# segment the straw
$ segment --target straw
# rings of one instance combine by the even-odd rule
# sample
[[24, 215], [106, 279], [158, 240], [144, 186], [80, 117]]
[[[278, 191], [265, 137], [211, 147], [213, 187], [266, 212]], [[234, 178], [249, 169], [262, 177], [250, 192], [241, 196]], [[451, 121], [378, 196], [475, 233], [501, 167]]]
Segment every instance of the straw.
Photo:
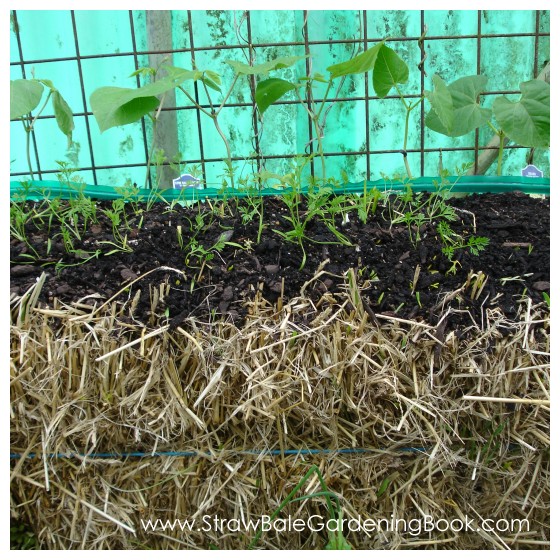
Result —
[[[247, 301], [247, 322], [239, 327], [222, 320], [210, 324], [190, 318], [173, 330], [164, 322], [147, 326], [131, 324], [126, 303], [108, 301], [90, 312], [82, 304], [37, 308], [39, 283], [22, 297], [12, 298], [10, 413], [12, 471], [10, 508], [12, 517], [29, 525], [43, 549], [243, 549], [249, 546], [257, 530], [217, 531], [156, 530], [143, 527], [146, 520], [192, 520], [200, 524], [204, 517], [252, 520], [272, 514], [315, 464], [340, 503], [342, 517], [414, 519], [429, 514], [435, 519], [472, 516], [471, 503], [482, 518], [528, 518], [531, 527], [518, 535], [446, 531], [415, 536], [404, 531], [344, 532], [353, 548], [378, 549], [548, 548], [550, 540], [550, 436], [549, 311], [545, 305], [520, 300], [518, 321], [507, 320], [498, 308], [487, 308], [484, 325], [473, 325], [458, 333], [411, 320], [372, 313], [349, 272], [343, 290], [314, 303], [303, 294], [278, 306], [257, 297]], [[327, 531], [265, 532], [255, 546], [264, 549], [324, 549]], [[303, 497], [320, 489], [315, 476], [297, 494], [299, 501], [287, 504], [280, 517], [328, 515], [325, 496]], [[437, 317], [449, 317], [458, 312], [444, 294]], [[470, 296], [475, 276], [460, 289]], [[164, 281], [152, 289], [163, 294], [169, 285]]]

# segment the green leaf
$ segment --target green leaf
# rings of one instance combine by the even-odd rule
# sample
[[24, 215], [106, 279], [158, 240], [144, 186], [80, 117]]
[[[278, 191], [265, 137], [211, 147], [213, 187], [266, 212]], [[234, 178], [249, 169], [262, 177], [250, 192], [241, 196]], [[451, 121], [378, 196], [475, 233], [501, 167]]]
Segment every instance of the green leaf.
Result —
[[74, 126], [72, 110], [59, 92], [55, 90], [52, 95], [52, 100], [54, 112], [59, 129], [67, 136], [69, 149], [71, 147], [72, 139], [72, 131], [74, 130]]
[[451, 93], [443, 80], [437, 75], [433, 75], [434, 91], [425, 91], [425, 94], [441, 123], [445, 127], [447, 135], [451, 133], [453, 128], [454, 116], [453, 101]]
[[265, 80], [259, 81], [256, 88], [255, 95], [255, 99], [260, 113], [263, 114], [269, 106], [282, 97], [286, 92], [294, 90], [299, 87], [288, 81], [276, 78], [270, 78]]
[[487, 82], [487, 77], [480, 75], [474, 75], [461, 78], [452, 83], [447, 87], [451, 95], [453, 104], [453, 125], [450, 132], [439, 118], [434, 108], [431, 109], [426, 118], [426, 125], [431, 129], [442, 134], [453, 137], [462, 136], [483, 125], [490, 120], [492, 113], [491, 109], [482, 108], [477, 101], [478, 96], [483, 90]]
[[[341, 532], [337, 531], [330, 534], [328, 543], [325, 547], [325, 550], [352, 550], [352, 547], [345, 538]], [[340, 523], [340, 526], [343, 526], [343, 523]]]
[[212, 89], [221, 93], [221, 89], [220, 87], [221, 83], [221, 79], [219, 75], [215, 72], [207, 70], [203, 72], [202, 80], [206, 85]]
[[315, 73], [312, 78], [312, 80], [317, 82], [324, 83], [328, 83], [328, 81], [323, 74], [319, 73]]
[[203, 76], [201, 72], [166, 66], [167, 76], [145, 86], [136, 89], [113, 87], [103, 87], [94, 91], [90, 97], [90, 103], [101, 132], [113, 127], [129, 124], [138, 120], [158, 107], [160, 102], [157, 96], [173, 89], [189, 79], [199, 79]]
[[133, 72], [129, 77], [135, 77], [139, 75], [144, 76], [154, 76], [156, 73], [156, 69], [155, 69], [151, 67], [140, 67], [140, 68]]
[[168, 66], [164, 68], [168, 71], [168, 76], [174, 79], [181, 80], [181, 84], [185, 79], [192, 79], [195, 81], [200, 80], [212, 89], [221, 93], [221, 78], [217, 73], [209, 70], [186, 70], [182, 68]]
[[137, 95], [137, 93], [141, 88], [134, 90], [126, 88], [110, 87], [103, 87], [94, 91], [90, 97], [90, 102], [93, 113], [96, 119], [101, 132], [117, 126], [121, 126], [135, 122], [157, 108], [160, 102], [157, 97]]
[[379, 499], [386, 491], [393, 480], [394, 477], [389, 476], [384, 479], [381, 484], [379, 489], [376, 494], [376, 495]]
[[236, 74], [248, 75], [267, 74], [271, 71], [280, 69], [290, 67], [298, 61], [307, 57], [305, 56], [287, 56], [283, 57], [279, 57], [265, 63], [252, 66], [238, 61], [230, 60], [224, 61], [232, 67]]
[[518, 144], [529, 147], [549, 147], [550, 143], [550, 85], [543, 80], [532, 80], [519, 84], [522, 95], [518, 102], [513, 102], [502, 96], [495, 99], [493, 109], [497, 122], [509, 138]]
[[382, 42], [372, 47], [364, 52], [349, 60], [344, 62], [338, 63], [327, 68], [327, 69], [331, 74], [331, 79], [351, 74], [360, 74], [369, 71], [373, 69], [379, 52], [385, 41]]
[[47, 79], [37, 79], [36, 81], [41, 83], [54, 92], [56, 89], [52, 81]]
[[28, 114], [37, 107], [43, 94], [43, 87], [37, 80], [29, 80], [19, 79], [10, 81], [10, 119], [16, 119]]
[[381, 98], [385, 98], [393, 87], [400, 83], [403, 84], [408, 81], [409, 71], [407, 64], [390, 48], [383, 44], [382, 45], [377, 55], [374, 67], [372, 79], [375, 92]]

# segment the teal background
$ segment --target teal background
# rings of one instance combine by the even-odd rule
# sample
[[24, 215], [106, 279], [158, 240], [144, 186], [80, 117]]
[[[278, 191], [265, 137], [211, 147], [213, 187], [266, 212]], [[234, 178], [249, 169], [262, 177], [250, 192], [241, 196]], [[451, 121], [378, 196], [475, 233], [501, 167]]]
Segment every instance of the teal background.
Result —
[[[41, 180], [56, 179], [57, 160], [69, 160], [87, 184], [120, 186], [130, 179], [143, 186], [147, 151], [140, 122], [100, 133], [88, 100], [94, 89], [104, 86], [136, 87], [136, 78], [128, 77], [136, 69], [131, 22], [134, 27], [137, 54], [147, 50], [145, 11], [74, 11], [74, 23], [70, 10], [18, 10], [16, 14], [26, 77], [50, 78], [75, 112], [74, 150], [68, 151], [66, 139], [58, 130], [54, 118], [40, 119], [36, 124], [32, 164], [41, 168]], [[337, 154], [327, 156], [327, 174], [339, 179], [343, 170], [351, 182], [405, 172], [400, 153], [365, 154], [368, 138], [371, 151], [389, 152], [403, 148], [404, 110], [400, 99], [375, 99], [370, 76], [348, 76], [338, 95], [349, 100], [332, 105], [325, 128], [324, 152]], [[328, 66], [357, 54], [356, 45], [339, 41], [362, 38], [367, 30], [368, 47], [388, 36], [396, 39], [388, 44], [406, 61], [410, 69], [410, 80], [402, 88], [404, 95], [421, 95], [421, 76], [417, 66], [421, 58], [417, 40], [421, 32], [421, 11], [365, 11], [311, 11], [307, 12], [307, 30], [313, 72], [325, 73]], [[490, 107], [497, 92], [517, 92], [520, 82], [534, 78], [537, 11], [481, 11], [480, 72], [489, 78], [482, 105]], [[173, 65], [191, 68], [191, 49], [194, 45], [197, 68], [218, 71], [226, 92], [234, 74], [224, 60], [231, 59], [246, 62], [248, 48], [204, 48], [240, 45], [248, 36], [247, 18], [242, 11], [192, 10], [191, 14], [193, 42], [191, 46], [188, 11], [172, 11], [173, 49], [188, 49], [172, 56]], [[424, 89], [432, 89], [431, 76], [438, 73], [446, 82], [477, 72], [478, 11], [423, 11], [427, 33]], [[304, 11], [250, 10], [251, 38], [258, 64], [276, 56], [305, 54], [303, 44]], [[303, 153], [310, 138], [307, 116], [300, 104], [277, 104], [267, 110], [259, 143], [263, 156], [287, 156]], [[238, 80], [229, 102], [248, 104], [240, 107], [224, 107], [219, 123], [230, 140], [233, 156], [243, 158], [252, 154], [254, 136], [250, 91], [246, 81]], [[460, 138], [448, 138], [424, 128], [424, 148], [435, 152], [425, 152], [422, 171], [418, 152], [408, 152], [412, 175], [436, 176], [441, 148], [474, 148], [475, 132]], [[179, 145], [183, 160], [194, 163], [202, 161], [196, 108], [178, 91], [177, 110]], [[206, 181], [212, 186], [221, 185], [224, 163], [205, 161], [224, 158], [227, 152], [212, 123], [205, 115], [200, 115]], [[28, 171], [25, 153], [25, 137], [21, 122], [10, 122], [10, 170], [19, 180]], [[526, 162], [529, 149], [506, 150], [503, 175], [519, 175]], [[22, 78], [21, 60], [12, 17], [10, 40], [10, 79]], [[474, 161], [474, 149], [443, 152], [443, 166], [452, 170], [461, 163]], [[411, 115], [408, 150], [421, 149], [421, 111], [419, 106]], [[294, 81], [306, 74], [306, 61], [301, 61], [294, 66], [270, 75]], [[549, 58], [549, 36], [538, 36], [537, 74]], [[266, 161], [266, 170], [282, 173], [289, 170], [289, 158], [277, 157]], [[549, 150], [537, 149], [533, 162], [549, 176]], [[538, 11], [538, 33], [550, 33], [549, 11]], [[256, 165], [248, 160], [236, 162], [238, 176], [247, 176]], [[481, 148], [493, 135], [487, 127], [480, 129]], [[148, 65], [148, 55], [137, 55], [138, 66]], [[149, 120], [146, 124], [148, 147], [152, 139]], [[42, 116], [53, 117], [50, 102]], [[221, 103], [220, 93], [212, 92], [213, 101]], [[315, 162], [315, 174], [320, 174], [319, 161]], [[366, 95], [366, 88], [371, 100], [355, 99]], [[315, 93], [317, 99], [323, 91], [318, 86]], [[513, 93], [506, 95], [514, 100], [520, 95]], [[295, 100], [290, 93], [283, 100]], [[367, 178], [367, 157], [371, 174]], [[496, 164], [487, 173], [495, 174]], [[78, 54], [73, 33], [78, 39]], [[366, 102], [370, 113], [366, 120]]]

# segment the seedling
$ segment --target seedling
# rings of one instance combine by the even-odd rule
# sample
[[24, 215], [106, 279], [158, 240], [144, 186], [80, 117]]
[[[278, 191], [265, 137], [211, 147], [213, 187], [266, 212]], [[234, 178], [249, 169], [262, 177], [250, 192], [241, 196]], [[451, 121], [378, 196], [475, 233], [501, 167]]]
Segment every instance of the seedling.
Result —
[[194, 258], [196, 261], [196, 265], [201, 267], [201, 273], [207, 263], [214, 258], [215, 254], [218, 254], [227, 246], [243, 249], [243, 246], [237, 243], [229, 241], [230, 235], [227, 231], [222, 233], [214, 244], [207, 250], [195, 237], [191, 237], [187, 245], [184, 243], [180, 227], [178, 227], [177, 233], [179, 245], [185, 253], [185, 262], [186, 266], [191, 266]]
[[469, 275], [465, 284], [466, 287], [471, 286], [471, 292], [470, 296], [471, 300], [475, 300], [479, 298], [487, 282], [488, 278], [484, 273], [480, 272], [476, 274], [471, 272]]
[[488, 237], [474, 236], [471, 235], [466, 242], [461, 235], [453, 231], [447, 221], [442, 220], [438, 224], [436, 228], [442, 242], [442, 252], [450, 261], [454, 261], [454, 256], [459, 249], [468, 249], [472, 255], [478, 256], [480, 251], [484, 250], [489, 243]]
[[396, 312], [397, 314], [404, 305], [404, 302], [403, 302], [399, 304], [395, 310], [395, 314]]
[[370, 214], [375, 214], [379, 200], [381, 196], [381, 192], [377, 188], [371, 189], [367, 189], [367, 181], [364, 180], [364, 186], [363, 193], [351, 195], [356, 205], [359, 219], [361, 220], [363, 224], [366, 224]]
[[[352, 550], [351, 546], [344, 537], [342, 531], [343, 524], [342, 519], [342, 510], [338, 496], [329, 489], [319, 469], [316, 465], [312, 465], [307, 472], [274, 512], [270, 516], [270, 524], [277, 518], [282, 510], [290, 503], [307, 500], [312, 498], [319, 497], [325, 498], [330, 520], [326, 524], [328, 532], [328, 541], [325, 547], [326, 550]], [[314, 473], [317, 477], [322, 491], [296, 498], [294, 497]], [[247, 548], [250, 550], [255, 547], [262, 535], [263, 530], [261, 527]], [[330, 529], [334, 524], [337, 529]], [[329, 523], [335, 519], [335, 523]]]
[[25, 210], [24, 204], [20, 204], [13, 201], [10, 206], [10, 235], [21, 242], [28, 243], [25, 227], [29, 220], [32, 212]]
[[86, 251], [79, 250], [75, 250], [67, 251], [71, 254], [73, 254], [79, 258], [80, 258], [79, 262], [70, 264], [71, 263], [64, 263], [62, 260], [56, 263], [55, 268], [55, 273], [59, 274], [62, 269], [73, 267], [80, 266], [93, 259], [97, 259], [98, 257], [102, 255], [102, 251], [98, 249], [98, 250], [90, 252]]
[[109, 241], [98, 241], [97, 243], [101, 245], [107, 245], [115, 247], [115, 248], [105, 253], [108, 256], [117, 253], [121, 252], [128, 253], [132, 253], [133, 250], [128, 243], [127, 236], [126, 234], [124, 237], [119, 234], [115, 238], [115, 242]]
[[67, 227], [63, 224], [61, 224], [60, 229], [60, 234], [62, 238], [65, 249], [68, 254], [74, 251], [73, 239], [71, 234]]

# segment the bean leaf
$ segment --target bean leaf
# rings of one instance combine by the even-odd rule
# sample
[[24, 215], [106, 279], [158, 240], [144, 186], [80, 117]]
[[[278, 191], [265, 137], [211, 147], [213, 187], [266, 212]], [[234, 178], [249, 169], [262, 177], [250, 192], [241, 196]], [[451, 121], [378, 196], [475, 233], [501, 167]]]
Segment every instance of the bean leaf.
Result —
[[265, 63], [252, 66], [238, 61], [230, 60], [224, 61], [233, 68], [236, 74], [248, 75], [267, 74], [271, 71], [286, 68], [291, 66], [300, 60], [306, 58], [306, 56], [287, 56], [283, 57], [279, 57]]
[[269, 106], [282, 97], [286, 93], [289, 91], [295, 90], [298, 86], [288, 81], [276, 78], [270, 78], [265, 80], [259, 81], [256, 88], [255, 95], [256, 102], [260, 113], [263, 114]]
[[352, 74], [359, 74], [373, 70], [378, 55], [381, 48], [384, 44], [384, 40], [382, 42], [370, 48], [364, 52], [349, 60], [344, 62], [338, 63], [327, 68], [327, 69], [331, 74], [331, 79]]
[[434, 91], [425, 91], [425, 94], [441, 123], [445, 128], [447, 134], [451, 133], [453, 129], [454, 117], [454, 112], [452, 95], [444, 81], [437, 75], [433, 75]]
[[203, 79], [203, 72], [173, 67], [166, 67], [167, 76], [145, 86], [138, 88], [103, 87], [94, 91], [90, 97], [90, 103], [101, 132], [113, 127], [129, 124], [138, 120], [158, 107], [160, 102], [157, 96], [173, 89], [189, 79]]
[[377, 55], [374, 67], [372, 80], [374, 89], [379, 98], [385, 98], [393, 87], [400, 83], [403, 84], [408, 81], [409, 71], [407, 64], [399, 56], [395, 51], [383, 44], [382, 45]]
[[543, 80], [531, 80], [520, 84], [521, 98], [516, 102], [511, 101], [503, 96], [496, 98], [493, 105], [494, 114], [498, 123], [508, 137], [518, 144], [529, 147], [548, 147], [550, 143], [550, 85]]
[[31, 80], [19, 79], [10, 81], [10, 119], [16, 119], [28, 114], [37, 107], [43, 94], [43, 86], [36, 80]]
[[[447, 86], [452, 99], [453, 107], [453, 124], [450, 130], [446, 126], [439, 117], [434, 107], [430, 111], [426, 117], [426, 125], [431, 129], [442, 134], [453, 137], [462, 136], [481, 126], [490, 120], [492, 113], [491, 109], [482, 108], [478, 102], [478, 96], [483, 90], [487, 82], [487, 77], [480, 75], [474, 75], [461, 78]], [[442, 84], [439, 85], [440, 89], [442, 89]]]
[[73, 114], [71, 109], [58, 90], [55, 90], [52, 95], [53, 107], [55, 116], [59, 129], [68, 137], [68, 148], [70, 149], [72, 142], [72, 132], [74, 128]]

